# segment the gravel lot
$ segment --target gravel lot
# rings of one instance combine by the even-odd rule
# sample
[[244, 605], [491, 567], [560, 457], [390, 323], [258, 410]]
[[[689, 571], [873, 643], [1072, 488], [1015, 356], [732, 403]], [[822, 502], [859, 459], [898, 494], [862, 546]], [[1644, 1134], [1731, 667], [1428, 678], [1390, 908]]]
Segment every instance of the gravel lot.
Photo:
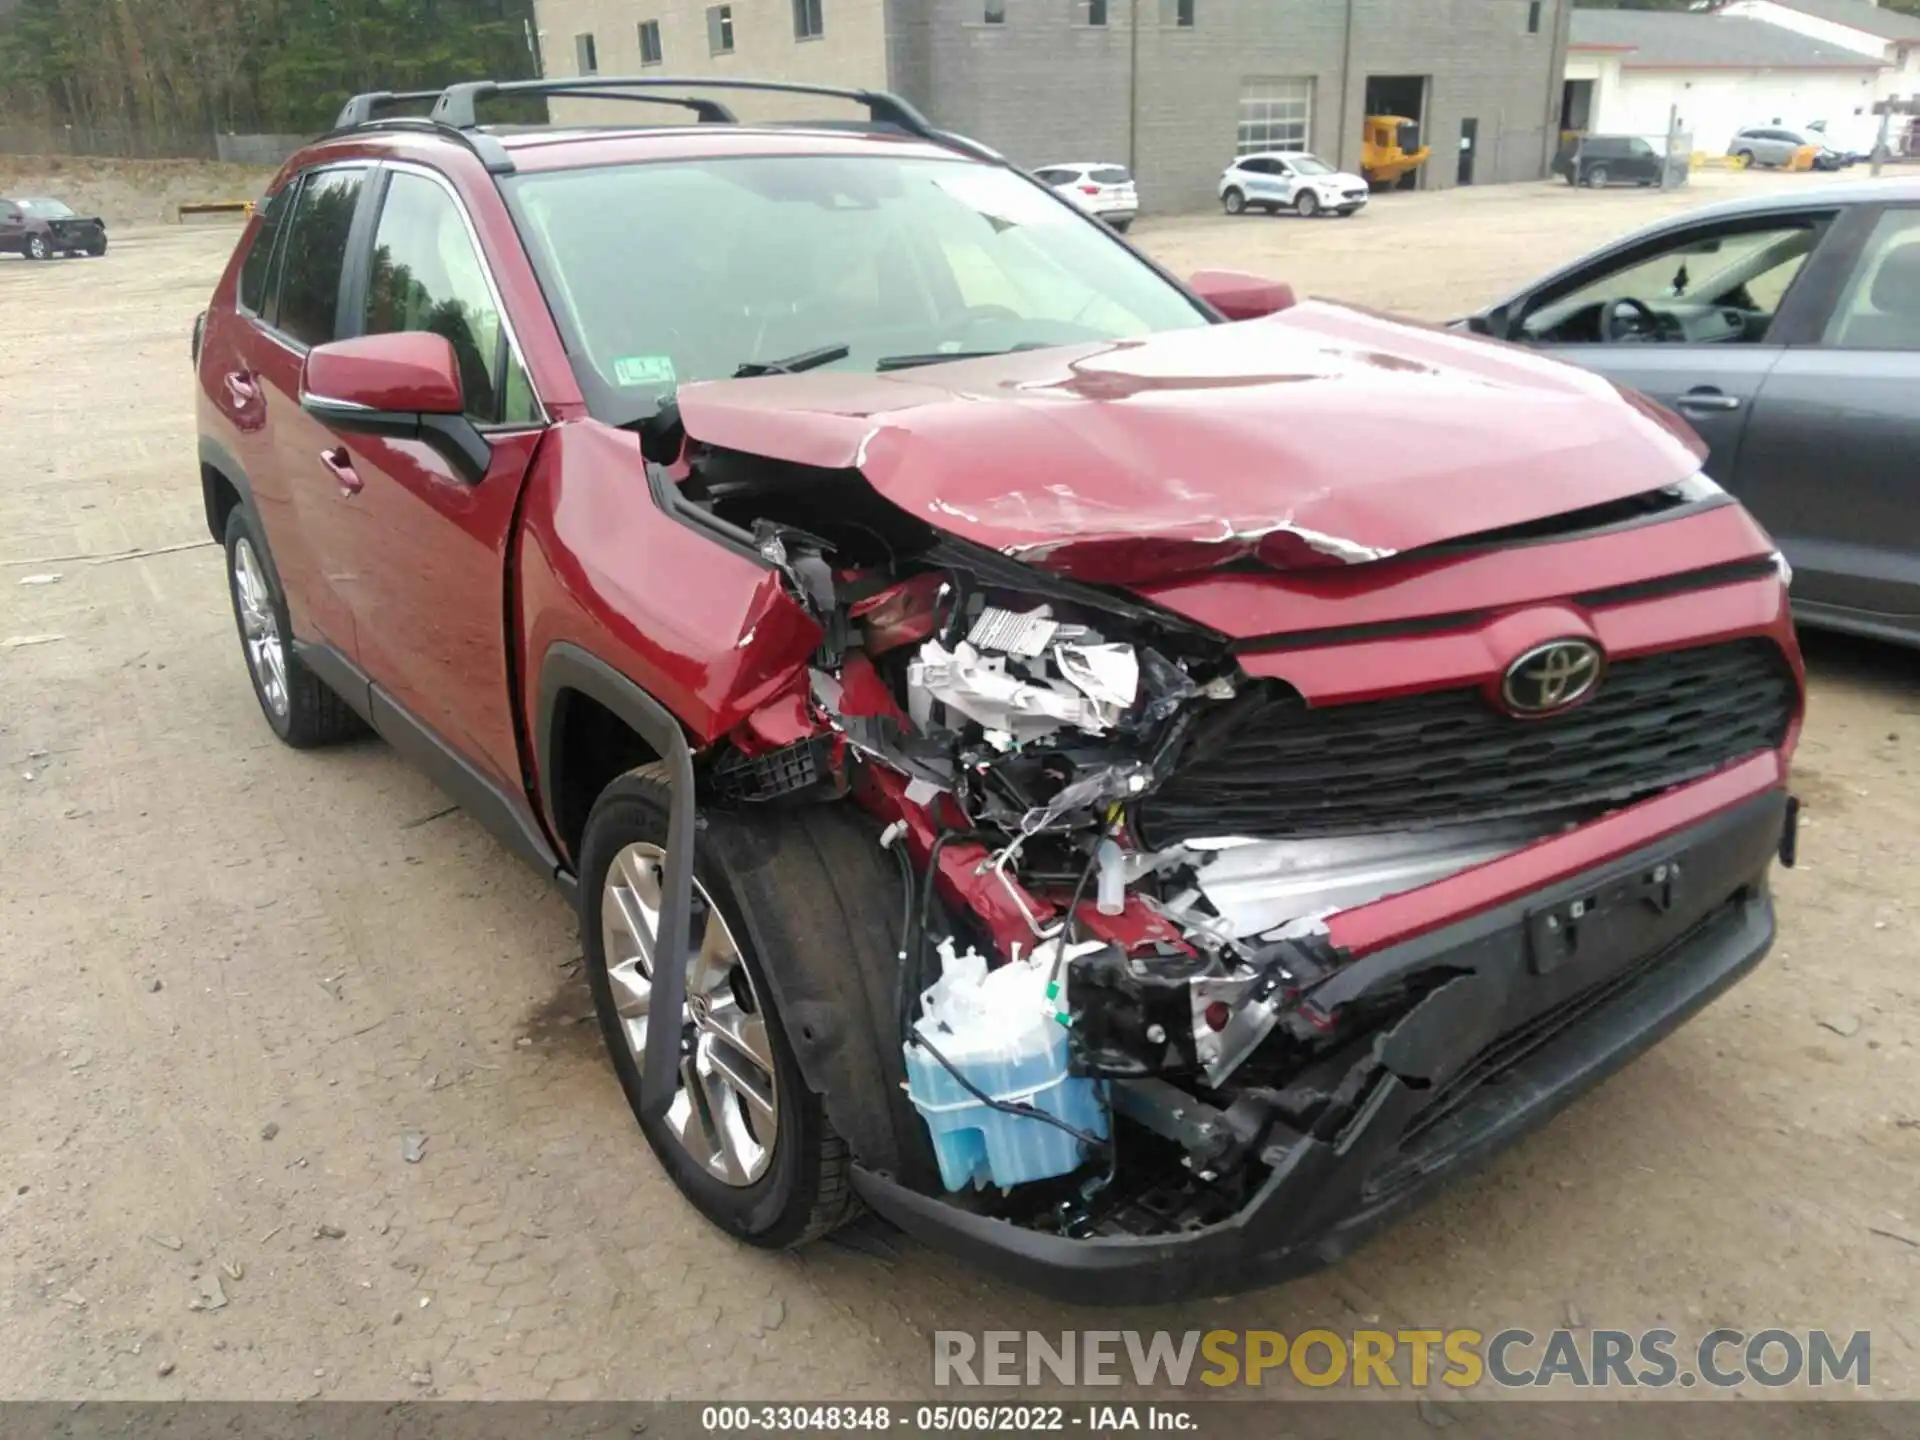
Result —
[[[40, 266], [0, 259], [0, 406], [10, 463], [0, 500], [0, 1203], [0, 1397], [899, 1397], [926, 1393], [935, 1328], [1125, 1328], [1586, 1325], [1871, 1328], [1875, 1390], [1911, 1396], [1920, 1386], [1920, 981], [1912, 968], [1920, 860], [1920, 657], [1880, 646], [1813, 643], [1814, 700], [1796, 780], [1809, 806], [1801, 869], [1780, 877], [1783, 940], [1760, 974], [1548, 1129], [1334, 1271], [1261, 1295], [1123, 1314], [1069, 1310], [987, 1282], [871, 1223], [796, 1257], [740, 1249], [691, 1214], [657, 1171], [601, 1058], [567, 907], [378, 742], [298, 755], [273, 742], [249, 693], [197, 487], [187, 337], [235, 234], [217, 227], [121, 231], [104, 261]], [[1199, 217], [1143, 223], [1136, 238], [1177, 270], [1222, 264], [1291, 278], [1301, 290], [1438, 319], [1464, 312], [1612, 233], [1739, 186], [1807, 183], [1803, 177], [1708, 177], [1681, 196], [1529, 186], [1390, 198], [1356, 221]], [[402, 1158], [407, 1135], [427, 1137], [417, 1164]]]

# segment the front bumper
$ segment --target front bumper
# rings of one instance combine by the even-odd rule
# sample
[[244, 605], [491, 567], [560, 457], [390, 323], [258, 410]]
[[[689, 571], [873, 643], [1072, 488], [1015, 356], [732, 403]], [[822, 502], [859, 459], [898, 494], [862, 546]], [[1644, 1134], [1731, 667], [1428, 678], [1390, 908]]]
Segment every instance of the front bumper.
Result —
[[1411, 975], [1451, 974], [1375, 1040], [1365, 1095], [1343, 1128], [1323, 1140], [1291, 1132], [1262, 1152], [1271, 1174], [1250, 1202], [1230, 1221], [1177, 1236], [1066, 1238], [979, 1216], [856, 1167], [854, 1188], [868, 1206], [915, 1237], [1059, 1300], [1099, 1304], [1162, 1302], [1237, 1292], [1280, 1281], [1332, 1263], [1446, 1182], [1531, 1131], [1677, 1027], [1760, 962], [1775, 935], [1766, 875], [1790, 822], [1786, 792], [1774, 787], [1671, 834], [1453, 925], [1365, 955], [1335, 974], [1314, 996], [1329, 1008], [1400, 985]]

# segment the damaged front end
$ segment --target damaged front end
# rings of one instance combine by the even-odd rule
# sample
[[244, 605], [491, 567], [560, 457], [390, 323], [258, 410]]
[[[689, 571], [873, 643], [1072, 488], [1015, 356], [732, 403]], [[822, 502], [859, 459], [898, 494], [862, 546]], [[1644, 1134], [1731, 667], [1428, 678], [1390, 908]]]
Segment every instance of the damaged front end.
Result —
[[[1340, 916], [1478, 872], [1783, 741], [1798, 692], [1771, 641], [1715, 649], [1706, 680], [1738, 689], [1740, 702], [1680, 720], [1658, 697], [1702, 682], [1659, 660], [1617, 666], [1612, 698], [1561, 731], [1561, 762], [1525, 755], [1529, 737], [1472, 691], [1317, 710], [1281, 678], [1253, 674], [1227, 637], [1126, 594], [1068, 579], [920, 525], [863, 489], [859, 477], [693, 447], [681, 475], [656, 477], [684, 514], [721, 526], [778, 570], [821, 636], [807, 667], [705, 756], [702, 784], [717, 803], [743, 807], [852, 800], [872, 813], [877, 842], [905, 860], [906, 901], [890, 1027], [938, 1185], [863, 1171], [868, 1202], [924, 1233], [980, 1225], [996, 1262], [1020, 1272], [1041, 1245], [1073, 1246], [1062, 1275], [1107, 1244], [1214, 1233], [1287, 1195], [1285, 1234], [1362, 1216], [1378, 1204], [1350, 1187], [1335, 1216], [1328, 1173], [1360, 1174], [1409, 1136], [1411, 1117], [1517, 1027], [1570, 1024], [1580, 994], [1676, 944], [1743, 891], [1779, 839], [1779, 810], [1758, 809], [1711, 853], [1680, 843], [1583, 880], [1560, 903], [1529, 895], [1487, 940], [1359, 959], [1334, 933]], [[1549, 945], [1589, 937], [1579, 965], [1548, 975]], [[1612, 748], [1608, 762], [1583, 769], [1582, 745]]]

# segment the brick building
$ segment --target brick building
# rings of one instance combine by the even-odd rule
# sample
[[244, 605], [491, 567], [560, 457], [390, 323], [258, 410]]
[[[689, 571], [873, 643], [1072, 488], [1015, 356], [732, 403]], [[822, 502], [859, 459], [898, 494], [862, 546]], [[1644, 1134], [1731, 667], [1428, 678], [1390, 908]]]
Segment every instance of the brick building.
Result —
[[[543, 64], [548, 75], [647, 73], [757, 77], [892, 89], [912, 100], [941, 125], [975, 137], [1030, 165], [1063, 159], [1122, 161], [1135, 168], [1149, 209], [1179, 209], [1211, 204], [1219, 172], [1234, 154], [1262, 148], [1309, 148], [1348, 168], [1358, 169], [1363, 115], [1392, 112], [1417, 118], [1436, 158], [1417, 175], [1422, 188], [1532, 179], [1545, 175], [1557, 132], [1571, 0], [730, 0], [536, 0]], [[738, 106], [744, 116], [786, 117], [791, 108]], [[587, 119], [584, 101], [564, 113]]]

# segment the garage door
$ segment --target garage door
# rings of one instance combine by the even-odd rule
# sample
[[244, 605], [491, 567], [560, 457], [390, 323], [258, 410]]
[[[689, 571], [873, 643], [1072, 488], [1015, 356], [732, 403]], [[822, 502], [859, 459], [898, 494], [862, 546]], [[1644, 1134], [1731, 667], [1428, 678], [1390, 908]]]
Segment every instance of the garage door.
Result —
[[1243, 81], [1240, 102], [1237, 153], [1244, 155], [1269, 150], [1310, 150], [1314, 81], [1311, 77], [1288, 78], [1252, 78]]

